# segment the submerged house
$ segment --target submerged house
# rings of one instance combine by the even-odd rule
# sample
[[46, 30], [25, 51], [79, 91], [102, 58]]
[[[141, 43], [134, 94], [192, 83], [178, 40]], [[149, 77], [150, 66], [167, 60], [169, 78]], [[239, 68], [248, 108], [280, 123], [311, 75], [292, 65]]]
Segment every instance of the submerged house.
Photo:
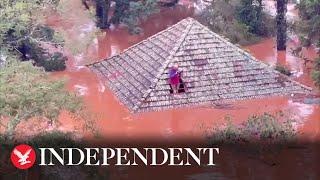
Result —
[[[108, 87], [112, 90], [119, 100], [133, 112], [140, 112], [199, 104], [221, 102], [228, 100], [233, 100], [262, 97], [276, 95], [283, 95], [295, 93], [308, 93], [311, 89], [299, 83], [294, 81], [263, 63], [257, 60], [245, 51], [229, 42], [192, 18], [187, 18], [168, 28], [130, 47], [119, 54], [111, 57], [105, 60], [88, 65], [90, 69], [107, 82]], [[172, 95], [168, 81], [168, 74], [169, 68], [174, 64], [179, 64], [179, 69], [183, 71], [183, 77], [186, 92]]]

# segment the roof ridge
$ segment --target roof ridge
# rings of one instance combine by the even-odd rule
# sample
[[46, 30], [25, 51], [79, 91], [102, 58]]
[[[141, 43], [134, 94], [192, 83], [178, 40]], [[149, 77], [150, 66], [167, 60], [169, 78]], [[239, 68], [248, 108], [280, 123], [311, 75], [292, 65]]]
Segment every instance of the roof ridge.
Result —
[[[114, 94], [122, 104], [126, 105], [131, 113], [144, 112], [152, 110], [161, 110], [167, 108], [178, 107], [190, 105], [232, 101], [239, 99], [247, 99], [264, 97], [276, 95], [283, 95], [291, 93], [301, 93], [308, 92], [312, 89], [277, 71], [271, 66], [265, 62], [259, 60], [252, 55], [240, 45], [234, 44], [223, 36], [210, 30], [209, 28], [192, 18], [186, 18], [148, 38], [128, 48], [117, 55], [112, 56], [101, 62], [88, 67], [98, 75], [103, 75]], [[179, 65], [191, 72], [185, 78], [186, 86], [194, 89], [170, 99], [169, 85], [167, 81], [168, 77], [167, 72], [171, 65], [179, 62]], [[125, 78], [118, 78], [118, 72]], [[156, 43], [155, 49], [151, 44]], [[119, 57], [123, 57], [123, 59], [116, 59]], [[164, 42], [155, 42], [159, 40]], [[153, 72], [150, 71], [151, 66]]]
[[268, 69], [277, 74], [281, 76], [286, 77], [287, 80], [293, 83], [301, 86], [306, 89], [311, 91], [312, 89], [312, 88], [301, 83], [291, 79], [290, 77], [285, 75], [274, 69], [270, 67], [270, 65], [265, 62], [259, 60], [252, 55], [250, 54], [246, 51], [241, 48], [241, 47], [231, 43], [232, 42], [227, 41], [228, 38], [222, 38], [224, 37], [212, 31], [206, 26], [195, 20], [193, 21], [202, 27], [217, 38], [222, 41], [228, 45], [229, 45], [234, 48], [241, 53], [246, 56], [250, 58], [255, 61], [259, 62], [260, 64], [265, 66], [264, 68]]
[[133, 107], [133, 111], [134, 111], [138, 110], [141, 105], [150, 94], [157, 84], [160, 78], [159, 77], [163, 74], [164, 70], [168, 67], [169, 64], [172, 60], [173, 55], [178, 51], [185, 39], [189, 32], [190, 32], [191, 28], [195, 21], [194, 22], [193, 18], [187, 18], [174, 25], [172, 27], [176, 25], [185, 20], [185, 21], [189, 21], [187, 27], [179, 40], [176, 44], [172, 49], [169, 56], [168, 56], [166, 61], [163, 64], [159, 70], [157, 75], [156, 75], [154, 80], [151, 85], [150, 85], [148, 90], [144, 93], [138, 104], [137, 104]]
[[183, 22], [188, 20], [189, 22], [189, 19], [193, 19], [191, 18], [187, 18], [185, 19], [184, 19], [171, 26], [170, 26], [165, 29], [160, 31], [145, 39], [128, 47], [129, 48], [126, 48], [121, 52], [114, 55], [112, 55], [108, 57], [101, 60], [96, 61], [91, 63], [86, 64], [85, 66], [90, 66], [100, 62], [114, 57], [119, 56], [123, 54], [129, 50], [153, 38], [154, 37], [158, 36], [160, 34], [168, 31], [172, 29]]

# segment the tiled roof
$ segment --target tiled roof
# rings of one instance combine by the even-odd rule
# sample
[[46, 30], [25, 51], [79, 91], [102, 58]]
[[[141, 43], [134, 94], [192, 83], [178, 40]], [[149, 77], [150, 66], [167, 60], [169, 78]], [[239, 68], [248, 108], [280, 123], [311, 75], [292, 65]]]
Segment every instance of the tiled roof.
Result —
[[[210, 30], [192, 18], [187, 18], [141, 42], [125, 50], [121, 53], [111, 57], [101, 62], [97, 62], [89, 65], [90, 69], [106, 81], [109, 87], [123, 104], [125, 104], [131, 111], [136, 112], [155, 110], [160, 110], [167, 108], [212, 102], [260, 97], [275, 95], [282, 95], [294, 93], [305, 93], [310, 91], [310, 88], [289, 79], [289, 78], [274, 70], [267, 65], [257, 60], [249, 54], [220, 36]], [[183, 81], [185, 82], [186, 92], [175, 95], [170, 94], [170, 87], [168, 81], [168, 74], [169, 68], [174, 64], [179, 64], [179, 69], [183, 71]]]

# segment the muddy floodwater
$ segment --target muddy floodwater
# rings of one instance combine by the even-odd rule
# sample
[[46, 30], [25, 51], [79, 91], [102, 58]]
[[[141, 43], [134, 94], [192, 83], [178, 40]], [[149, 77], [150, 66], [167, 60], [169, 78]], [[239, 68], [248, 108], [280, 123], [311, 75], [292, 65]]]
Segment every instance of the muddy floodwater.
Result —
[[[192, 4], [187, 1], [181, 1], [180, 5], [175, 7], [162, 9], [160, 13], [152, 16], [142, 23], [143, 33], [139, 35], [130, 35], [124, 27], [114, 27], [99, 34], [97, 38], [90, 39], [86, 50], [74, 54], [67, 47], [63, 49], [69, 60], [67, 70], [51, 74], [55, 78], [67, 77], [67, 88], [82, 96], [90, 111], [99, 115], [96, 121], [97, 130], [103, 138], [113, 140], [138, 140], [142, 138], [151, 138], [171, 141], [181, 138], [188, 138], [203, 139], [205, 130], [214, 126], [224, 125], [224, 116], [231, 116], [234, 123], [238, 124], [247, 119], [250, 115], [268, 112], [273, 113], [282, 111], [296, 118], [294, 124], [298, 129], [301, 138], [315, 142], [320, 139], [320, 106], [303, 102], [306, 97], [272, 97], [261, 99], [248, 100], [231, 102], [223, 106], [202, 106], [174, 109], [157, 112], [134, 114], [129, 113], [126, 107], [122, 106], [109, 89], [99, 80], [95, 74], [83, 65], [107, 58], [174, 24], [183, 19], [194, 15]], [[281, 158], [286, 158], [285, 163], [275, 167], [264, 165], [257, 166], [258, 163], [250, 159], [240, 158], [245, 163], [231, 163], [235, 157], [230, 156], [222, 162], [225, 168], [217, 168], [212, 173], [210, 169], [199, 172], [199, 170], [191, 170], [187, 178], [194, 179], [201, 177], [216, 177], [221, 180], [225, 177], [234, 178], [238, 176], [254, 178], [262, 172], [266, 173], [264, 179], [282, 179], [284, 170], [292, 172], [289, 177], [299, 177], [297, 170], [304, 167], [291, 164], [310, 163], [310, 169], [306, 169], [311, 176], [305, 177], [312, 177], [312, 172], [316, 171], [317, 167], [312, 161], [313, 156], [319, 160], [319, 156], [313, 151], [302, 155], [306, 157], [297, 156], [295, 152], [287, 153], [282, 153]], [[314, 87], [310, 78], [311, 65], [304, 66], [303, 61], [291, 54], [290, 49], [298, 45], [294, 38], [288, 42], [288, 52], [276, 52], [275, 47], [275, 42], [273, 38], [269, 38], [244, 48], [258, 59], [272, 65], [279, 63], [284, 65], [292, 70], [294, 79], [310, 87]], [[66, 41], [80, 42], [85, 41], [86, 36], [95, 30], [95, 24], [78, 0], [70, 0], [72, 7], [68, 13], [68, 18], [53, 12], [47, 19], [47, 24], [59, 31], [63, 31]], [[77, 122], [63, 113], [60, 119], [62, 129], [79, 129]], [[305, 56], [311, 58], [316, 56], [316, 51], [312, 48], [302, 50]], [[135, 173], [125, 170], [129, 174], [143, 178]], [[177, 177], [185, 176], [175, 172], [172, 176]]]

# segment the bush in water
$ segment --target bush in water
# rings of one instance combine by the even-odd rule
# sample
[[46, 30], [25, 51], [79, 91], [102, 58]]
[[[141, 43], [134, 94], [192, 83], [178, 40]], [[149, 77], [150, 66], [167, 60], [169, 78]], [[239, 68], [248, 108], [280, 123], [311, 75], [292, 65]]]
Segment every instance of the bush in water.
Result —
[[38, 66], [44, 67], [45, 70], [50, 72], [55, 71], [60, 71], [65, 70], [66, 67], [65, 63], [67, 59], [63, 54], [59, 52], [55, 52], [52, 54], [48, 53], [45, 49], [39, 46], [39, 44], [34, 43], [28, 40], [24, 40], [19, 47], [19, 51], [23, 52], [22, 59], [23, 60], [33, 60], [35, 65]]
[[288, 76], [292, 75], [291, 71], [287, 68], [284, 66], [280, 65], [276, 65], [275, 70], [279, 71], [281, 73]]
[[45, 71], [50, 71], [48, 72], [55, 71], [60, 71], [65, 70], [66, 66], [65, 61], [66, 63], [67, 57], [63, 56], [63, 54], [59, 52], [55, 52], [54, 54], [48, 57], [48, 59], [44, 59], [37, 64], [43, 67], [44, 67]]
[[282, 144], [292, 142], [295, 136], [295, 132], [294, 128], [291, 123], [293, 120], [289, 119], [283, 122], [284, 116], [281, 112], [276, 115], [272, 115], [268, 113], [265, 113], [261, 115], [254, 115], [248, 118], [244, 123], [239, 126], [233, 124], [230, 118], [226, 118], [227, 122], [226, 127], [222, 128], [223, 129], [214, 128], [212, 133], [208, 134], [208, 139], [210, 144], [220, 145], [227, 144], [237, 144], [241, 145], [256, 144]]
[[314, 67], [312, 73], [312, 78], [314, 82], [314, 83], [320, 90], [320, 57], [319, 57], [315, 59]]

